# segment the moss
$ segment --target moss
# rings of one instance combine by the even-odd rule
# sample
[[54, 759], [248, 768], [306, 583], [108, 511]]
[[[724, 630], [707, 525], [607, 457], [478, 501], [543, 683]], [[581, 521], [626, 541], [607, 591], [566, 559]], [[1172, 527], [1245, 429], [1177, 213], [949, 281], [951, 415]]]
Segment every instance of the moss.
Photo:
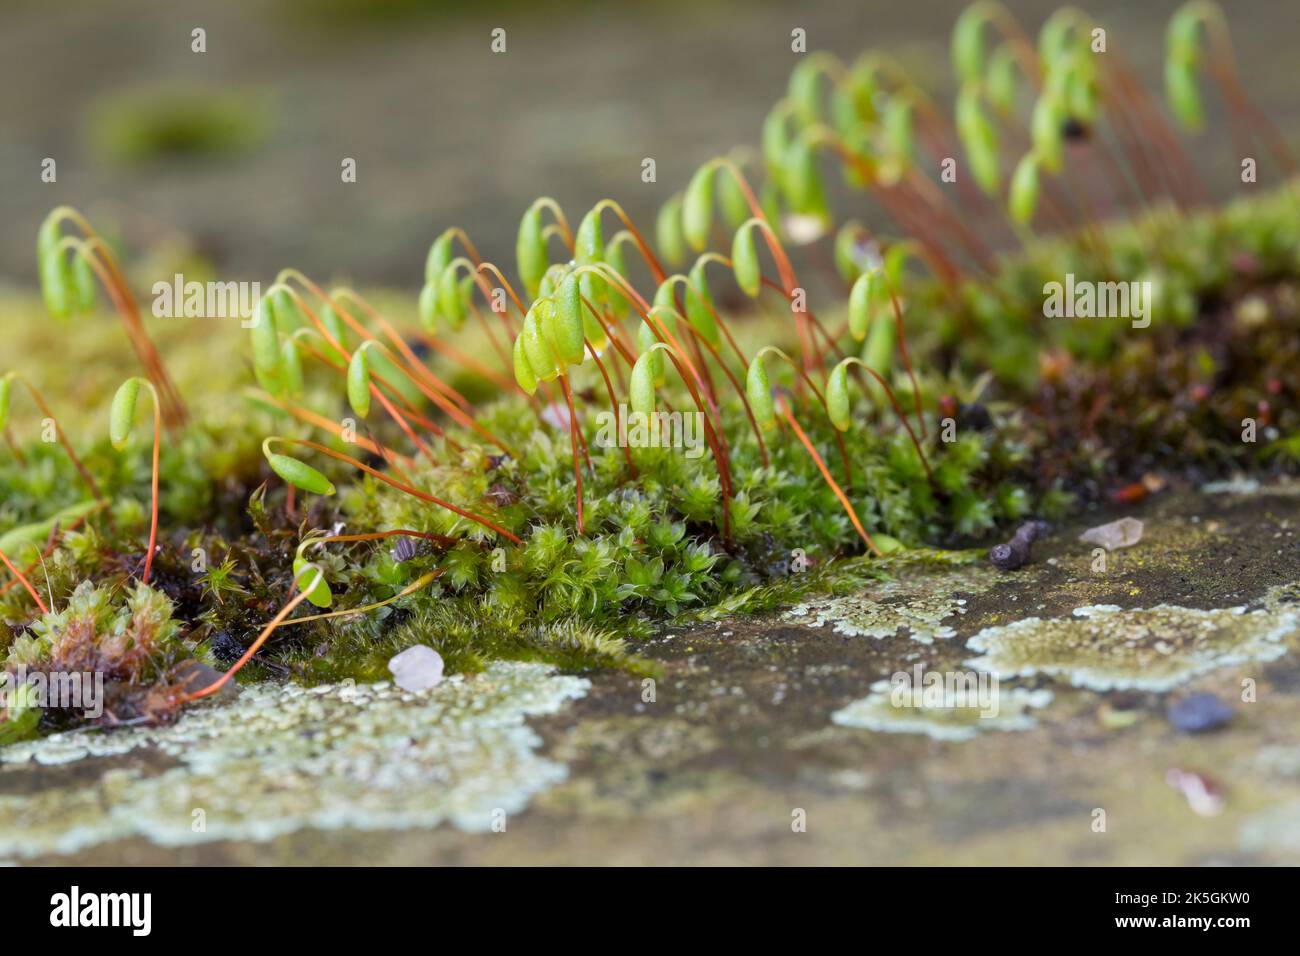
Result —
[[167, 160], [204, 159], [248, 153], [265, 138], [269, 116], [266, 94], [237, 90], [169, 89], [140, 89], [101, 98], [91, 108], [88, 124], [93, 148], [97, 153], [115, 163], [134, 165]]
[[[1052, 338], [1058, 330], [1026, 323], [961, 342], [947, 376], [923, 374], [922, 394], [980, 396], [990, 422], [960, 429], [957, 442], [929, 441], [933, 486], [904, 434], [864, 420], [847, 447], [846, 489], [867, 530], [913, 546], [903, 562], [847, 558], [862, 545], [831, 490], [797, 442], [771, 442], [771, 464], [763, 465], [738, 402], [722, 399], [721, 414], [732, 444], [735, 490], [724, 538], [718, 477], [712, 460], [651, 449], [635, 452], [635, 481], [617, 449], [592, 449], [593, 469], [584, 476], [585, 533], [576, 534], [573, 478], [566, 436], [543, 426], [521, 398], [487, 399], [478, 420], [517, 451], [503, 456], [463, 428], [430, 445], [441, 464], [419, 463], [409, 471], [415, 486], [490, 516], [525, 537], [523, 546], [504, 545], [481, 527], [329, 461], [319, 463], [341, 490], [337, 498], [289, 501], [258, 453], [259, 438], [282, 425], [265, 405], [227, 400], [168, 437], [162, 458], [162, 532], [156, 584], [190, 625], [188, 646], [227, 666], [243, 652], [289, 594], [292, 551], [309, 528], [412, 528], [460, 539], [453, 548], [424, 542], [410, 560], [395, 560], [389, 542], [332, 547], [320, 558], [341, 611], [385, 601], [431, 568], [445, 570], [436, 584], [365, 616], [282, 627], [249, 669], [249, 676], [323, 682], [384, 679], [388, 656], [417, 641], [439, 648], [452, 672], [476, 673], [499, 659], [542, 661], [576, 670], [616, 667], [651, 674], [634, 649], [656, 620], [751, 613], [794, 604], [796, 617], [854, 634], [881, 636], [904, 630], [923, 642], [948, 633], [944, 621], [962, 611], [961, 590], [922, 595], [930, 579], [915, 566], [923, 544], [958, 546], [983, 539], [1029, 514], [1058, 517], [1159, 464], [1192, 465], [1200, 476], [1286, 471], [1290, 407], [1269, 383], [1287, 382], [1300, 315], [1278, 244], [1298, 203], [1291, 189], [1266, 202], [1253, 201], [1198, 215], [1196, 227], [1178, 231], [1162, 221], [1114, 227], [1114, 242], [1129, 255], [1179, 259], [1178, 246], [1201, 241], [1217, 257], [1244, 245], [1266, 257], [1249, 276], [1224, 268], [1186, 277], [1208, 318], [1227, 300], [1250, 298], [1226, 325], [1154, 326], [1145, 337], [1112, 335], [1105, 347]], [[57, 608], [88, 578], [118, 588], [138, 572], [147, 525], [148, 455], [143, 447], [115, 454], [99, 430], [68, 426], [113, 504], [86, 517], [85, 491], [58, 446], [25, 441], [26, 463], [0, 462], [0, 527], [21, 527], [36, 545], [63, 531], [42, 572]], [[978, 389], [966, 383], [983, 361], [1000, 369], [1021, 349], [1044, 333], [1070, 358], [1037, 383], [1006, 372]], [[1076, 251], [1062, 244], [1008, 268], [998, 294], [1023, 299], [1018, 315], [1037, 309], [1042, 269], [1071, 268]], [[1257, 444], [1242, 443], [1230, 430], [1267, 393], [1276, 411]], [[580, 368], [574, 382], [587, 441], [595, 440], [598, 377]], [[328, 374], [313, 372], [300, 402], [312, 408], [341, 407], [338, 386]], [[946, 328], [921, 282], [910, 305], [922, 341]], [[804, 425], [834, 472], [842, 471], [830, 423], [811, 416]], [[0, 611], [11, 623], [27, 620], [31, 605], [13, 587], [0, 598]], [[208, 370], [187, 358], [210, 343], [180, 338], [172, 348], [190, 378]], [[963, 586], [972, 595], [991, 585], [991, 573], [971, 568]], [[1094, 413], [1098, 404], [1142, 409], [1141, 419]], [[107, 362], [113, 348], [94, 339], [77, 346]], [[746, 343], [769, 335], [761, 325], [739, 331]], [[32, 354], [54, 360], [42, 339], [28, 339]], [[395, 441], [394, 428], [375, 425], [375, 438]], [[943, 353], [954, 345], [933, 336], [925, 346]], [[205, 556], [199, 571], [190, 558], [197, 548]]]
[[120, 595], [110, 588], [82, 581], [59, 607], [33, 622], [26, 633], [11, 640], [3, 668], [12, 683], [16, 674], [26, 674], [28, 682], [36, 675], [79, 675], [104, 682], [103, 699], [88, 702], [79, 695], [77, 701], [40, 701], [18, 709], [9, 697], [0, 726], [7, 736], [18, 736], [33, 728], [32, 713], [39, 715], [47, 729], [88, 721], [110, 726], [142, 719], [157, 721], [174, 717], [182, 704], [185, 668], [208, 658], [204, 644], [181, 640], [182, 624], [173, 617], [173, 603], [162, 593], [139, 582]]
[[[452, 259], [453, 229], [433, 243], [419, 304], [380, 302], [400, 351], [419, 350], [429, 367], [404, 376], [382, 346], [365, 352], [379, 382], [416, 428], [368, 412], [370, 367], [359, 391], [341, 389], [335, 357], [282, 376], [273, 367], [286, 355], [291, 370], [322, 341], [302, 304], [278, 288], [254, 337], [254, 377], [241, 361], [212, 362], [212, 355], [246, 355], [233, 321], [197, 332], [146, 321], [196, 411], [188, 424], [174, 407], [162, 457], [157, 593], [186, 628], [169, 649], [140, 644], [130, 680], [163, 683], [176, 649], [226, 665], [241, 658], [292, 592], [299, 543], [322, 530], [415, 530], [426, 537], [397, 554], [389, 541], [336, 542], [312, 555], [331, 593], [331, 618], [300, 610], [270, 636], [246, 676], [320, 682], [382, 679], [390, 655], [415, 642], [436, 646], [453, 672], [476, 673], [503, 659], [654, 674], [635, 646], [658, 625], [796, 605], [790, 618], [852, 636], [948, 637], [966, 598], [990, 590], [997, 577], [986, 568], [961, 568], [938, 588], [917, 557], [983, 545], [1029, 515], [1056, 520], [1158, 472], [1203, 481], [1244, 471], [1260, 477], [1292, 473], [1300, 461], [1300, 413], [1292, 371], [1300, 362], [1300, 188], [1291, 184], [1224, 207], [1184, 213], [1155, 201], [1133, 218], [1068, 238], [1037, 238], [982, 277], [937, 281], [901, 271], [909, 241], [876, 248], [904, 306], [896, 306], [916, 363], [893, 362], [895, 326], [877, 320], [864, 344], [840, 334], [825, 355], [808, 346], [817, 325], [866, 333], [872, 316], [841, 307], [792, 323], [789, 310], [734, 323], [738, 343], [717, 338], [718, 315], [702, 321], [698, 289], [676, 328], [723, 347], [710, 365], [702, 347], [682, 350], [672, 381], [630, 391], [616, 346], [602, 350], [634, 404], [710, 413], [709, 452], [602, 448], [598, 440], [611, 382], [582, 349], [607, 337], [577, 303], [581, 294], [608, 312], [615, 341], [634, 338], [612, 274], [574, 276], [550, 261], [538, 205], [530, 209], [520, 247], [541, 246], [523, 279], [538, 340], [539, 369], [498, 356], [529, 389], [517, 389], [490, 368], [509, 316], [468, 318], [477, 255]], [[96, 506], [60, 447], [22, 431], [12, 443], [22, 456], [0, 463], [0, 521], [60, 614], [88, 594], [123, 594], [143, 565], [152, 477], [143, 445], [113, 450], [97, 425], [72, 420], [66, 428], [105, 495]], [[219, 97], [187, 91], [137, 94], [103, 104], [112, 152], [131, 161], [252, 147], [263, 117], [237, 93]], [[3, 320], [29, 371], [67, 407], [96, 408], [131, 366], [117, 329], [83, 314], [77, 335], [29, 319], [32, 306]], [[1065, 276], [1150, 280], [1150, 325], [1139, 332], [1125, 319], [1065, 321], [1044, 318], [1044, 284]], [[739, 365], [798, 339], [805, 365], [855, 350], [883, 381], [836, 379], [835, 425], [809, 382], [786, 368], [751, 379]], [[778, 227], [833, 220], [813, 162], [786, 171], [766, 156]], [[337, 422], [357, 440], [328, 433], [312, 452], [316, 492], [338, 487], [334, 498], [289, 492], [258, 451], [267, 434], [289, 449]], [[30, 655], [37, 627], [23, 589], [0, 593], [0, 616], [13, 627], [0, 648]], [[601, 205], [578, 226], [572, 252], [582, 269], [614, 256], [600, 232]], [[828, 121], [851, 140], [874, 119], [850, 97]], [[541, 313], [560, 321], [567, 369], [561, 402], [544, 339], [561, 341]], [[745, 291], [762, 292], [751, 228], [733, 258], [755, 264], [734, 277]], [[104, 654], [103, 623], [90, 613], [60, 624]], [[708, 245], [710, 213], [700, 217], [694, 188], [683, 221], [695, 246]], [[793, 119], [805, 129], [822, 110], [800, 73]], [[58, 257], [60, 219], [40, 243], [43, 267]], [[41, 268], [47, 295], [68, 270]], [[723, 379], [745, 376], [748, 406]], [[911, 564], [863, 558], [900, 549]], [[777, 406], [802, 423], [773, 429]], [[1242, 440], [1245, 418], [1259, 425], [1257, 441]], [[901, 409], [917, 408], [918, 441]]]
[[[1060, 585], [1082, 521], [1077, 519], [1041, 543], [1035, 564], [1003, 577], [1004, 585], [973, 597], [953, 639], [921, 647], [906, 639], [847, 638], [766, 617], [671, 630], [650, 640], [628, 642], [665, 665], [656, 703], [643, 702], [640, 681], [617, 674], [594, 675], [585, 699], [548, 715], [525, 718], [543, 742], [536, 751], [549, 762], [568, 765], [568, 778], [532, 795], [524, 815], [509, 814], [508, 839], [412, 824], [363, 833], [329, 824], [266, 840], [228, 840], [157, 846], [144, 826], [72, 851], [80, 862], [260, 863], [297, 860], [388, 863], [605, 862], [646, 863], [948, 863], [1206, 864], [1295, 861], [1287, 840], [1247, 851], [1239, 842], [1244, 823], [1300, 796], [1293, 728], [1300, 717], [1296, 656], [1227, 668], [1196, 678], [1194, 687], [1234, 701], [1246, 676], [1257, 682], [1258, 703], [1239, 705], [1237, 718], [1214, 734], [1184, 735], [1169, 727], [1160, 693], [1091, 692], [1054, 681], [1051, 706], [1026, 712], [1037, 728], [980, 733], [960, 743], [937, 740], [927, 733], [878, 732], [832, 723], [830, 715], [867, 695], [871, 682], [919, 659], [937, 669], [961, 666], [962, 641], [995, 615], [1048, 603], [1039, 616], [1065, 614], [1080, 601]], [[1273, 580], [1290, 580], [1300, 568], [1255, 546], [1296, 525], [1298, 497], [1271, 486], [1250, 502], [1179, 492], [1161, 494], [1134, 511], [1148, 523], [1143, 569], [1134, 573], [1144, 604], [1256, 600]], [[4, 813], [28, 822], [39, 846], [81, 842], [83, 817], [67, 811], [74, 791], [99, 830], [108, 795], [139, 793], [118, 782], [163, 773], [177, 764], [152, 746], [115, 750], [127, 730], [34, 741], [25, 758], [0, 766]], [[1162, 536], [1193, 519], [1221, 525], [1243, 548], [1232, 563], [1197, 561], [1166, 570], [1187, 543], [1181, 535]], [[1210, 775], [1225, 793], [1223, 814], [1199, 818], [1164, 778], [1175, 765]], [[1084, 577], [1090, 603], [1110, 600], [1105, 589], [1130, 590], [1123, 574]], [[256, 733], [282, 704], [269, 695], [265, 714], [202, 705], [216, 717], [238, 715]], [[1122, 730], [1100, 724], [1097, 709], [1108, 702], [1141, 716]], [[240, 812], [277, 777], [252, 780], [241, 772]], [[808, 833], [789, 836], [790, 810], [808, 809]], [[1092, 810], [1107, 811], [1109, 834], [1094, 833]], [[497, 786], [499, 766], [486, 761], [475, 771]], [[890, 572], [904, 577], [916, 570], [891, 557]], [[71, 763], [51, 763], [65, 747], [79, 752]], [[72, 859], [31, 850], [41, 864]], [[329, 781], [315, 785], [336, 793], [343, 783]], [[40, 817], [42, 801], [58, 817]]]
[[542, 624], [519, 612], [502, 613], [476, 599], [433, 594], [391, 613], [352, 618], [348, 623], [329, 630], [319, 642], [283, 652], [279, 659], [293, 675], [310, 684], [351, 678], [363, 682], [389, 679], [388, 659], [413, 644], [427, 644], [439, 653], [448, 672], [481, 673], [495, 660], [542, 661], [575, 672], [609, 668], [658, 677], [658, 667], [629, 650], [629, 642], [637, 637], [637, 627], [624, 628], [620, 633], [573, 618]]

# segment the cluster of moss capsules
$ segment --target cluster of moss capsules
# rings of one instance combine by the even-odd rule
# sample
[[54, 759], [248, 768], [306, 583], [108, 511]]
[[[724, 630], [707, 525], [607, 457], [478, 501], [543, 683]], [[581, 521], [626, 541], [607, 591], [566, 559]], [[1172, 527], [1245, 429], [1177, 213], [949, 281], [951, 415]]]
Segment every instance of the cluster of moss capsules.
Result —
[[[250, 325], [249, 421], [281, 423], [260, 442], [265, 468], [284, 483], [253, 493], [244, 543], [225, 541], [227, 559], [202, 570], [202, 627], [155, 629], [158, 666], [116, 667], [123, 619], [197, 602], [168, 549], [210, 542], [201, 532], [159, 536], [160, 483], [166, 493], [167, 441], [191, 441], [195, 430], [109, 248], [73, 210], [58, 209], [41, 229], [37, 251], [47, 308], [57, 317], [92, 306], [96, 277], [107, 289], [142, 366], [111, 403], [110, 444], [127, 448], [141, 388], [154, 407], [149, 533], [141, 562], [117, 562], [113, 584], [88, 595], [76, 573], [106, 563], [87, 552], [134, 549], [136, 532], [65, 439], [61, 444], [90, 497], [21, 525], [0, 538], [0, 556], [13, 575], [0, 598], [15, 631], [6, 665], [54, 666], [75, 630], [127, 689], [113, 719], [159, 719], [226, 686], [243, 666], [310, 680], [381, 678], [388, 655], [415, 640], [434, 644], [453, 670], [475, 670], [494, 656], [533, 657], [568, 665], [653, 669], [627, 643], [651, 616], [680, 614], [726, 599], [729, 609], [754, 609], [783, 596], [886, 572], [875, 557], [925, 545], [957, 546], [1031, 514], [1056, 519], [1071, 505], [1070, 483], [1088, 463], [1043, 471], [1043, 448], [1023, 414], [966, 415], [994, 380], [1024, 398], [1047, 340], [1075, 359], [1114, 359], [1119, 327], [1057, 341], [1023, 316], [1041, 310], [1040, 278], [1064, 267], [1109, 278], [1152, 266], [1162, 223], [1204, 223], [1203, 190], [1173, 133], [1117, 53], [1098, 65], [1095, 23], [1072, 7], [1047, 20], [1036, 47], [1000, 5], [980, 1], [958, 19], [952, 51], [961, 84], [953, 123], [891, 57], [870, 53], [848, 67], [825, 53], [805, 58], [763, 128], [761, 150], [710, 159], [659, 212], [652, 244], [615, 200], [601, 200], [573, 228], [557, 201], [541, 198], [526, 210], [518, 231], [515, 284], [456, 227], [431, 244], [413, 324], [391, 317], [353, 288], [324, 288], [297, 270], [283, 270], [258, 304]], [[1237, 86], [1219, 16], [1198, 1], [1171, 22], [1167, 82], [1176, 117], [1196, 120], [1203, 26], [1242, 136], [1261, 136], [1287, 173], [1291, 157]], [[823, 153], [902, 230], [903, 239], [833, 221]], [[791, 253], [830, 234], [844, 303], [818, 317]], [[971, 173], [950, 190], [925, 173], [960, 153]], [[737, 294], [774, 308], [775, 321], [737, 321]], [[1278, 271], [1294, 275], [1294, 247], [1270, 234], [1267, 243]], [[1105, 228], [1098, 209], [1131, 204], [1136, 225]], [[685, 416], [698, 425], [692, 448], [672, 445]], [[1165, 282], [1166, 305], [1205, 290]], [[1070, 158], [1080, 149], [1105, 159], [1070, 173]], [[0, 425], [6, 424], [11, 381], [0, 378]], [[708, 267], [731, 276], [725, 293], [715, 289]], [[1127, 134], [1148, 128], [1155, 146]], [[1002, 44], [985, 50], [990, 27]]]

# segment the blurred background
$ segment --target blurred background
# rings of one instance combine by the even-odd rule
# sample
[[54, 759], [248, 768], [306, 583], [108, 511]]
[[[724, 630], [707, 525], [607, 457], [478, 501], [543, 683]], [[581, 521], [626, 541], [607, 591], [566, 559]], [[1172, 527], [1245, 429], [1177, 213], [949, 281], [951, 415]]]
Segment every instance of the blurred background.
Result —
[[[782, 92], [797, 56], [790, 51], [790, 29], [806, 28], [810, 50], [827, 49], [849, 59], [870, 46], [889, 49], [946, 105], [953, 97], [948, 35], [965, 0], [823, 0], [794, 4], [772, 2], [460, 3], [413, 0], [274, 0], [216, 3], [193, 0], [121, 0], [110, 2], [3, 0], [0, 14], [0, 285], [35, 287], [34, 238], [40, 220], [56, 203], [76, 204], [125, 241], [128, 260], [154, 254], [157, 278], [171, 278], [171, 263], [197, 254], [224, 277], [268, 281], [281, 266], [294, 265], [319, 277], [416, 287], [429, 241], [447, 225], [464, 225], [487, 258], [513, 263], [514, 234], [521, 212], [536, 195], [554, 195], [576, 220], [598, 198], [614, 196], [647, 228], [661, 202], [683, 186], [697, 164], [739, 143], [757, 143], [762, 117]], [[1300, 4], [1290, 0], [1226, 0], [1245, 85], [1286, 134], [1295, 134], [1300, 107], [1296, 67], [1300, 44]], [[1159, 91], [1164, 26], [1178, 0], [1111, 1], [1086, 5]], [[1048, 0], [1007, 0], [1032, 34], [1058, 3]], [[1196, 145], [1230, 173], [1236, 168], [1225, 138], [1210, 132]], [[342, 158], [357, 160], [357, 183], [340, 183]], [[57, 159], [57, 183], [40, 181], [43, 158]], [[656, 159], [657, 183], [641, 182], [641, 161]], [[505, 28], [507, 52], [490, 52], [490, 33]], [[206, 30], [206, 53], [190, 51], [194, 28]]]

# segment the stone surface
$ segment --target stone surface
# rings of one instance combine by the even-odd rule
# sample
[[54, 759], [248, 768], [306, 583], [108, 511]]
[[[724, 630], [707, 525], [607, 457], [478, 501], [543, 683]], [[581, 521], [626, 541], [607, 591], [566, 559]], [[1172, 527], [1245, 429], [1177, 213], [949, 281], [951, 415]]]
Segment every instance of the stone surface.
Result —
[[[451, 676], [431, 691], [411, 695], [391, 686], [307, 689], [248, 685], [237, 700], [194, 709], [171, 728], [52, 738], [0, 752], [0, 858], [36, 862], [120, 863], [655, 864], [1300, 864], [1300, 659], [1294, 615], [1300, 610], [1300, 497], [1295, 486], [1263, 486], [1251, 496], [1160, 493], [1134, 511], [1146, 524], [1141, 548], [1111, 553], [1105, 573], [1094, 573], [1090, 547], [1076, 541], [1086, 518], [1035, 544], [1035, 562], [1003, 575], [977, 557], [886, 563], [894, 579], [766, 617], [671, 626], [636, 649], [663, 668], [648, 698], [642, 679], [617, 672], [565, 677], [532, 664], [504, 664], [476, 677]], [[882, 706], [883, 681], [918, 664], [941, 673], [966, 673], [968, 660], [997, 652], [1018, 674], [999, 682], [999, 716]], [[1211, 693], [1235, 707], [1237, 716], [1211, 734], [1180, 734], [1165, 717], [1175, 694]], [[1077, 678], [1088, 669], [1115, 685], [1139, 663], [1173, 689], [1100, 690]], [[1084, 635], [1102, 618], [1126, 638], [1088, 651]], [[206, 810], [206, 833], [191, 831], [195, 808]], [[1091, 829], [1097, 807], [1108, 814], [1105, 834]], [[1099, 618], [1073, 615], [1076, 608], [1110, 608]], [[791, 831], [795, 810], [806, 813], [807, 831]], [[493, 830], [493, 811], [504, 810], [509, 825]]]
[[[551, 713], [585, 692], [589, 683], [581, 678], [555, 675], [544, 665], [500, 662], [475, 678], [453, 677], [430, 694], [410, 695], [390, 685], [251, 686], [231, 705], [193, 707], [172, 726], [60, 734], [0, 749], [4, 790], [0, 795], [0, 858], [81, 853], [102, 843], [140, 837], [163, 847], [228, 840], [265, 841], [306, 828], [368, 830], [435, 826], [446, 819], [466, 831], [488, 831], [496, 821], [521, 810], [535, 793], [564, 779], [566, 768], [536, 753], [540, 738], [524, 724], [524, 716]], [[38, 798], [21, 795], [30, 784], [38, 784]], [[91, 768], [90, 782], [79, 776]]]

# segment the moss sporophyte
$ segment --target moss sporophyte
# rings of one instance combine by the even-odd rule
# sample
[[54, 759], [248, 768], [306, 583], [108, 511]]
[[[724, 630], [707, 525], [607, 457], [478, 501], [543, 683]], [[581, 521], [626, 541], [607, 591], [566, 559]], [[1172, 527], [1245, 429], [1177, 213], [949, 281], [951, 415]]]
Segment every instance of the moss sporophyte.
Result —
[[[605, 198], [572, 222], [555, 199], [537, 199], [519, 221], [513, 280], [455, 226], [434, 238], [415, 301], [391, 309], [285, 268], [258, 301], [248, 325], [247, 375], [215, 401], [187, 382], [185, 400], [148, 335], [118, 259], [81, 214], [61, 206], [39, 228], [36, 254], [45, 307], [55, 320], [94, 310], [96, 283], [108, 293], [140, 368], [110, 400], [109, 448], [55, 420], [34, 367], [0, 378], [0, 429], [12, 454], [0, 465], [5, 669], [92, 659], [119, 683], [101, 721], [161, 720], [243, 676], [320, 681], [383, 679], [388, 658], [415, 642], [434, 646], [451, 672], [479, 672], [501, 658], [654, 672], [633, 650], [659, 619], [758, 608], [842, 580], [897, 574], [897, 551], [985, 543], [1031, 517], [1050, 520], [1130, 486], [1149, 471], [1292, 473], [1300, 459], [1295, 392], [1300, 191], [1288, 179], [1261, 195], [1214, 209], [1179, 137], [1118, 48], [1095, 56], [1096, 23], [1075, 7], [1051, 16], [1035, 43], [1001, 5], [979, 1], [957, 19], [951, 51], [960, 86], [951, 116], [889, 55], [871, 51], [849, 64], [823, 52], [803, 57], [759, 132], [759, 146], [708, 160], [658, 212], [651, 241], [619, 203]], [[1274, 172], [1293, 174], [1293, 157], [1237, 80], [1224, 20], [1214, 5], [1193, 1], [1170, 20], [1164, 78], [1172, 117], [1193, 131], [1205, 121], [1201, 76], [1217, 83], [1237, 143], [1263, 143]], [[1150, 326], [1046, 319], [1040, 289], [1069, 275], [1151, 283]], [[838, 217], [824, 174], [834, 169], [894, 224], [895, 236]], [[18, 383], [53, 425], [45, 442], [23, 441], [7, 415]], [[5, 739], [78, 721], [67, 713], [35, 717], [25, 698], [4, 712]], [[151, 457], [132, 453], [136, 404], [143, 388], [155, 415]], [[692, 449], [659, 430], [676, 415], [699, 425]], [[1247, 411], [1264, 421], [1267, 441], [1243, 443], [1235, 433]], [[1268, 300], [1267, 316], [1223, 319], [1224, 305]], [[798, 271], [819, 258], [834, 266], [832, 290]], [[787, 579], [795, 548], [815, 571]], [[943, 177], [952, 156], [964, 160], [961, 176]]]

